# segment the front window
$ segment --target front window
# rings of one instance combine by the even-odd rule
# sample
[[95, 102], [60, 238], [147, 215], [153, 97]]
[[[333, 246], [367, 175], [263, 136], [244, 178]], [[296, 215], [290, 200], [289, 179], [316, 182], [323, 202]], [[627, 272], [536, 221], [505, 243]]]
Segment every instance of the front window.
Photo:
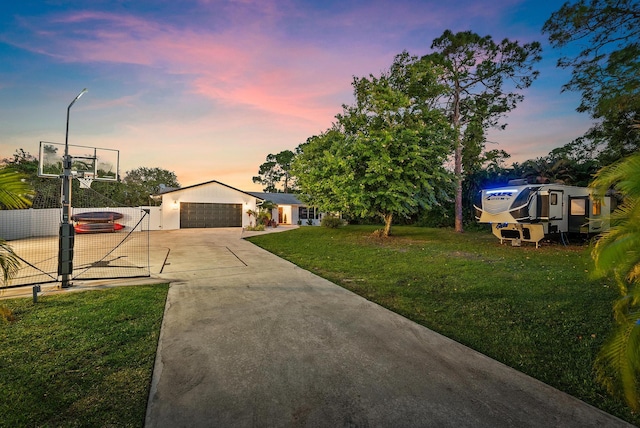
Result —
[[318, 219], [320, 214], [318, 209], [313, 207], [299, 207], [299, 219], [301, 220], [314, 219]]

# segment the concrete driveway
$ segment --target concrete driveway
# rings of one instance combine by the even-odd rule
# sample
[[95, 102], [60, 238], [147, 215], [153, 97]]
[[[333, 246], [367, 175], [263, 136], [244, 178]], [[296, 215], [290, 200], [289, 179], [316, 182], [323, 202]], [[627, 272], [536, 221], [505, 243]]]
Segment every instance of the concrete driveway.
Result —
[[628, 426], [624, 422], [391, 312], [242, 240], [240, 229], [158, 231], [151, 234], [153, 272], [171, 282], [146, 417], [146, 427], [556, 427], [603, 427]]

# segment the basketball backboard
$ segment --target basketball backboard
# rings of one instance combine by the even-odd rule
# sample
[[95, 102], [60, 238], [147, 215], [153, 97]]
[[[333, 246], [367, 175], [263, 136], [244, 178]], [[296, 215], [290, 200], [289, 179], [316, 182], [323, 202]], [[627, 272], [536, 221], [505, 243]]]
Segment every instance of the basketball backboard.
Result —
[[[117, 150], [74, 145], [68, 145], [70, 155], [72, 159], [71, 171], [73, 175], [93, 177], [94, 180], [101, 181], [118, 181], [119, 155], [119, 151]], [[65, 149], [65, 145], [60, 143], [47, 142], [41, 141], [39, 152], [39, 168], [38, 175], [44, 177], [59, 178], [63, 173], [63, 160]]]

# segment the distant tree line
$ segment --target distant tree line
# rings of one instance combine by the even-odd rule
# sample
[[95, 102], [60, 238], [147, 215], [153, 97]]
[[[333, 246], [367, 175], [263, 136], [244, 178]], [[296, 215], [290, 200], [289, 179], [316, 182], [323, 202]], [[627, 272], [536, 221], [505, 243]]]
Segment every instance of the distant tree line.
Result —
[[[179, 188], [180, 186], [175, 173], [158, 167], [140, 167], [126, 172], [124, 176], [115, 182], [108, 182], [94, 181], [90, 187], [103, 198], [98, 204], [105, 204], [110, 201], [120, 206], [145, 206], [158, 204], [151, 196], [160, 192], [162, 188]], [[60, 202], [59, 197], [60, 184], [59, 180], [38, 176], [38, 159], [20, 147], [10, 158], [2, 159], [2, 170], [12, 171], [18, 174], [22, 180], [33, 189], [33, 193], [30, 197], [32, 207], [58, 207]], [[73, 189], [76, 193], [79, 188], [79, 183], [74, 179]]]

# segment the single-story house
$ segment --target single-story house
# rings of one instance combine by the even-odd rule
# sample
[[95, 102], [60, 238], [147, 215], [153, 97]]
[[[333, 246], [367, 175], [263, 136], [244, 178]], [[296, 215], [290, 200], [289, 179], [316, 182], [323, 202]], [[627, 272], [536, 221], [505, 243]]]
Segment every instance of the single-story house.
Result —
[[276, 220], [279, 224], [299, 224], [309, 225], [307, 224], [319, 225], [322, 214], [316, 209], [312, 207], [307, 207], [307, 205], [300, 201], [295, 194], [285, 193], [271, 193], [247, 192], [262, 201], [269, 201], [277, 205], [277, 208], [272, 211], [272, 219]]
[[248, 227], [256, 220], [247, 214], [248, 211], [257, 211], [262, 203], [268, 200], [277, 205], [272, 214], [272, 218], [280, 224], [319, 224], [321, 216], [316, 209], [308, 207], [299, 200], [293, 194], [248, 192], [237, 189], [220, 182], [214, 180], [181, 188], [166, 188], [153, 197], [162, 200], [160, 211], [161, 217], [160, 228], [166, 230], [189, 228]]

